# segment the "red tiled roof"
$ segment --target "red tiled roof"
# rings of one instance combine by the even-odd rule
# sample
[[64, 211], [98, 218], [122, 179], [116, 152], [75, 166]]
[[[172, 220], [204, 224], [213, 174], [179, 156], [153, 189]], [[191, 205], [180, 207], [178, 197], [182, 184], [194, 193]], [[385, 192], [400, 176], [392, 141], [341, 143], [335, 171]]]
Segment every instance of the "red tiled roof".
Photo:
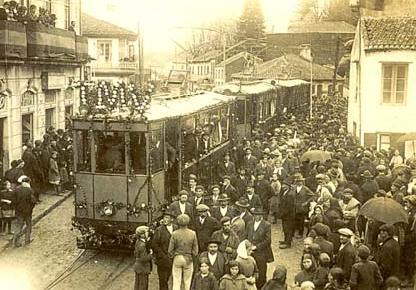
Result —
[[100, 37], [123, 38], [127, 38], [133, 40], [137, 39], [138, 35], [134, 32], [105, 21], [93, 17], [87, 14], [83, 13], [82, 16], [82, 25], [83, 35], [87, 37]]
[[364, 50], [369, 51], [401, 50], [416, 50], [416, 18], [410, 17], [403, 17], [401, 18], [364, 18], [362, 21], [362, 27], [364, 43]]

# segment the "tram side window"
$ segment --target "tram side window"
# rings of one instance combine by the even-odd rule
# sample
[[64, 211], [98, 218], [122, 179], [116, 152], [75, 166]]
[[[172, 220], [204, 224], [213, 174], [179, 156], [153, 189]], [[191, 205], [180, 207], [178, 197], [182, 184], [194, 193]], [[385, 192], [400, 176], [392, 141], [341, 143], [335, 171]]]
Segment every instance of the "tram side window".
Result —
[[211, 130], [210, 134], [212, 141], [212, 147], [214, 147], [220, 144], [221, 143], [222, 135], [221, 125], [220, 120], [221, 116], [220, 114], [220, 110], [217, 110], [210, 112], [210, 130]]
[[156, 130], [152, 132], [151, 149], [150, 153], [152, 160], [152, 172], [156, 172], [162, 170], [164, 167], [164, 145], [162, 133], [162, 130]]
[[131, 133], [130, 134], [130, 144], [131, 164], [131, 168], [134, 174], [146, 174], [146, 137], [144, 132], [133, 132]]
[[77, 166], [77, 171], [82, 172], [91, 172], [91, 152], [90, 141], [87, 130], [77, 130], [76, 133], [75, 138], [76, 138], [75, 142], [75, 146], [76, 146], [75, 150], [77, 150], [77, 158], [76, 162]]
[[96, 131], [94, 134], [95, 141], [96, 167], [96, 173], [112, 173], [121, 174], [125, 173], [125, 137], [124, 132], [109, 132]]

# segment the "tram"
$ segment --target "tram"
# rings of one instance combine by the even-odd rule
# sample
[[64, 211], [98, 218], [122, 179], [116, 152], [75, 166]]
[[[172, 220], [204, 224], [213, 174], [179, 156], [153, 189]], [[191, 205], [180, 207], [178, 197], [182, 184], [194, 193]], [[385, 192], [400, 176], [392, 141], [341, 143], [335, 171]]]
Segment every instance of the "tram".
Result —
[[[130, 92], [128, 87], [122, 88], [112, 88], [108, 84], [102, 88], [90, 88], [81, 86], [81, 101], [80, 114], [73, 117], [73, 145], [74, 151], [73, 170], [74, 174], [75, 212], [73, 219], [73, 227], [78, 231], [77, 244], [79, 248], [90, 249], [134, 250], [134, 230], [138, 225], [152, 224], [181, 188], [185, 176], [194, 173], [209, 180], [216, 175], [215, 169], [220, 157], [228, 150], [233, 136], [235, 104], [235, 97], [223, 95], [212, 92], [204, 92], [181, 96], [143, 96]], [[204, 141], [203, 150], [197, 150], [192, 145], [196, 139]], [[200, 139], [193, 135], [201, 133]], [[89, 91], [94, 97], [88, 97]]]
[[266, 133], [276, 126], [280, 117], [287, 113], [291, 113], [303, 107], [310, 105], [310, 98], [309, 83], [302, 80], [277, 80], [269, 79], [267, 80], [251, 81], [228, 83], [222, 86], [214, 88], [214, 92], [226, 95], [233, 95], [237, 96], [236, 105], [236, 117], [235, 119], [238, 136], [242, 138], [251, 138], [253, 130], [257, 127]]

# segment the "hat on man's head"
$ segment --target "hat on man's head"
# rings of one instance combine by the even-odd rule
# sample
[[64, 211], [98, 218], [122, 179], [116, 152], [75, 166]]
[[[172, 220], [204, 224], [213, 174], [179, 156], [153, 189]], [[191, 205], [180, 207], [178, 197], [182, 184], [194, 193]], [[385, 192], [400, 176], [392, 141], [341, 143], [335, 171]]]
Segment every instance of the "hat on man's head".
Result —
[[254, 188], [254, 183], [251, 181], [248, 182], [246, 187], [248, 188], [249, 187]]
[[217, 200], [221, 202], [222, 201], [229, 201], [230, 199], [227, 194], [221, 194]]
[[195, 191], [198, 190], [200, 190], [205, 191], [205, 190], [204, 186], [200, 185], [198, 185], [195, 187]]
[[211, 190], [216, 189], [214, 188], [220, 189], [220, 186], [217, 184], [215, 184], [210, 187]]
[[341, 235], [349, 237], [353, 236], [355, 234], [348, 228], [342, 228], [338, 230], [338, 233]]
[[201, 212], [205, 212], [210, 210], [208, 206], [204, 204], [200, 204], [196, 206], [196, 211]]
[[361, 175], [365, 178], [373, 178], [373, 174], [368, 170], [365, 170], [363, 174]]
[[27, 182], [25, 183], [30, 182], [31, 182], [31, 180], [28, 176], [24, 175], [21, 175], [17, 180], [18, 183]]
[[225, 175], [222, 177], [223, 180], [228, 179], [226, 180], [231, 180], [231, 177], [229, 175]]
[[220, 224], [222, 225], [227, 222], [232, 220], [231, 219], [231, 218], [227, 216], [226, 216], [222, 218], [221, 217]]
[[407, 195], [409, 196], [405, 196], [403, 199], [404, 201], [408, 201], [410, 204], [415, 205], [416, 205], [416, 195]]
[[394, 226], [392, 225], [386, 224], [382, 224], [384, 225], [380, 226], [379, 231], [384, 231], [388, 233], [391, 238], [394, 234]]
[[252, 214], [253, 215], [263, 215], [265, 213], [262, 207], [256, 207], [250, 211]]
[[317, 174], [315, 178], [318, 180], [325, 180], [327, 176], [324, 174]]
[[304, 178], [303, 178], [302, 174], [298, 173], [295, 173], [293, 176], [293, 180], [294, 182], [299, 181], [303, 181], [306, 179]]
[[145, 233], [145, 232], [149, 231], [149, 227], [145, 226], [139, 226], [138, 228], [137, 226], [135, 233], [136, 231], [136, 235], [140, 235]]
[[234, 205], [236, 205], [242, 208], [249, 208], [249, 204], [247, 199], [244, 197], [240, 197], [238, 201], [234, 203], [236, 204]]
[[166, 215], [170, 216], [174, 218], [176, 218], [176, 216], [173, 212], [173, 210], [172, 212], [169, 208], [162, 211], [162, 216], [166, 216]]
[[385, 166], [380, 164], [380, 165], [377, 166], [376, 169], [378, 172], [382, 172], [386, 170], [386, 167]]
[[353, 194], [354, 193], [353, 189], [349, 188], [345, 188], [343, 191], [343, 194]]
[[188, 197], [189, 193], [185, 190], [180, 190], [178, 194], [179, 197], [183, 195], [187, 195]]
[[189, 177], [188, 181], [189, 180], [193, 180], [197, 181], [197, 179], [196, 175], [192, 174], [190, 174]]
[[222, 242], [215, 238], [212, 238], [212, 237], [207, 241], [206, 245], [213, 244], [217, 244], [218, 246], [222, 244]]

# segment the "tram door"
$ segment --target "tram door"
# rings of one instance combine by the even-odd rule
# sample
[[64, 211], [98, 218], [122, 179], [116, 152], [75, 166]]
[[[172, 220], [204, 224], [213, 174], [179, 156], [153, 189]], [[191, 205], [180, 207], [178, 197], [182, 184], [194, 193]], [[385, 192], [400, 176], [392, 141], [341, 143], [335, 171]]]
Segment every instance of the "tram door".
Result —
[[170, 201], [172, 196], [176, 195], [178, 191], [179, 187], [179, 151], [180, 149], [178, 145], [179, 143], [179, 134], [181, 134], [180, 125], [179, 119], [172, 119], [166, 121], [165, 126], [165, 135], [166, 159], [168, 162], [168, 167], [165, 182], [165, 196], [166, 200]]

